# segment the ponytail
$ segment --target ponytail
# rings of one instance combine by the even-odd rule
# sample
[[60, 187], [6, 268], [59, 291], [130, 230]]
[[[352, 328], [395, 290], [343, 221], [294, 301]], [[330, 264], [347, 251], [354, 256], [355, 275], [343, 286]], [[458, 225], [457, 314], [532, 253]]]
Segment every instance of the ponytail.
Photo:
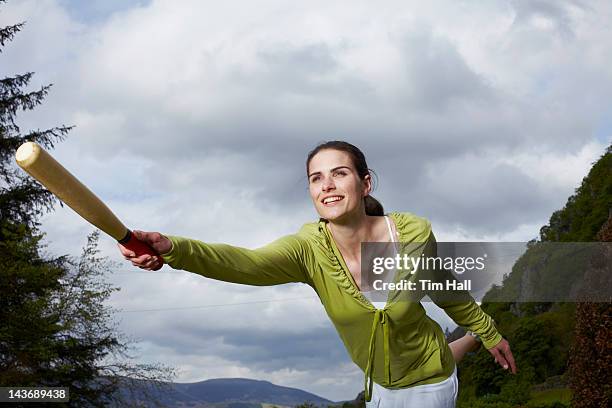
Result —
[[369, 195], [364, 198], [365, 209], [366, 215], [373, 216], [383, 216], [384, 214], [384, 210], [382, 205], [380, 202], [370, 195]]

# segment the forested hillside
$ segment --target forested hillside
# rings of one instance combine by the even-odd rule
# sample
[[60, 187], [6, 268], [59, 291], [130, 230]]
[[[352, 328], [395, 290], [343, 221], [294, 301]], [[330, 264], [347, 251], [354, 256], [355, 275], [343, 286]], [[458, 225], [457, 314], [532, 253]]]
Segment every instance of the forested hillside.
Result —
[[[612, 337], [610, 303], [564, 302], [493, 302], [497, 298], [524, 299], [524, 291], [529, 290], [532, 298], [545, 297], [552, 286], [544, 283], [559, 281], [559, 270], [554, 268], [544, 269], [539, 266], [534, 255], [539, 243], [535, 242], [517, 262], [500, 287], [495, 287], [485, 296], [482, 308], [493, 317], [498, 328], [510, 342], [519, 370], [516, 376], [509, 375], [495, 364], [485, 349], [467, 357], [459, 364], [461, 388], [458, 407], [557, 407], [570, 406], [577, 407], [592, 407], [609, 406], [611, 395], [609, 376], [612, 366], [609, 344]], [[612, 224], [609, 220], [612, 209], [612, 145], [595, 164], [563, 208], [553, 213], [548, 224], [541, 228], [539, 242], [577, 242], [610, 241]], [[591, 268], [578, 268], [564, 289], [570, 292], [576, 284], [589, 279], [599, 278]], [[527, 288], [516, 283], [523, 281], [526, 274], [539, 269], [541, 285]]]

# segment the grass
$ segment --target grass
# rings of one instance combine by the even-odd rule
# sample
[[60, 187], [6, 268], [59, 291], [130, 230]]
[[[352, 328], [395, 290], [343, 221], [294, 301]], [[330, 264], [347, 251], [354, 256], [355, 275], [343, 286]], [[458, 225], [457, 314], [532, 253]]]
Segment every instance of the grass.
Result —
[[572, 395], [570, 388], [559, 388], [557, 389], [553, 389], [536, 392], [532, 393], [531, 397], [530, 404], [536, 404], [556, 402], [570, 403]]

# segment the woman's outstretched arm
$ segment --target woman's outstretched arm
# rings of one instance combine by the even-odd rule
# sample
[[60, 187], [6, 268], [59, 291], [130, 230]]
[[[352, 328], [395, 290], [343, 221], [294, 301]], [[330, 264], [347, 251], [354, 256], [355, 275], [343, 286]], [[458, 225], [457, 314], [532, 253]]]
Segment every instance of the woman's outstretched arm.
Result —
[[[196, 273], [210, 278], [224, 281], [258, 286], [271, 285], [293, 282], [300, 282], [309, 283], [309, 279], [306, 265], [309, 254], [307, 246], [301, 238], [296, 235], [288, 235], [260, 248], [250, 249], [224, 244], [211, 244], [192, 239], [174, 236], [166, 236], [156, 232], [133, 231], [137, 238], [151, 245], [171, 267]], [[146, 270], [155, 270], [161, 260], [145, 255], [136, 258], [130, 251], [119, 245], [119, 249], [126, 259], [130, 260], [132, 264]]]

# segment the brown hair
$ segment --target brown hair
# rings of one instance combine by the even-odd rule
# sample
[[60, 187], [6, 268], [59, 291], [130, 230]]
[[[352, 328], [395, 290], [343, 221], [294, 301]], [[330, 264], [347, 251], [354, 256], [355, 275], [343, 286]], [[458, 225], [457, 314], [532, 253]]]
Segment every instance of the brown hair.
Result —
[[[361, 150], [355, 146], [347, 142], [341, 141], [329, 141], [320, 144], [310, 151], [307, 157], [306, 166], [307, 174], [309, 167], [309, 163], [316, 154], [322, 150], [331, 149], [341, 151], [348, 153], [357, 171], [359, 177], [363, 180], [365, 176], [374, 172], [368, 168], [365, 157]], [[370, 195], [369, 195], [364, 198], [366, 216], [367, 215], [376, 216], [380, 216], [384, 215], [384, 210], [381, 203]]]

